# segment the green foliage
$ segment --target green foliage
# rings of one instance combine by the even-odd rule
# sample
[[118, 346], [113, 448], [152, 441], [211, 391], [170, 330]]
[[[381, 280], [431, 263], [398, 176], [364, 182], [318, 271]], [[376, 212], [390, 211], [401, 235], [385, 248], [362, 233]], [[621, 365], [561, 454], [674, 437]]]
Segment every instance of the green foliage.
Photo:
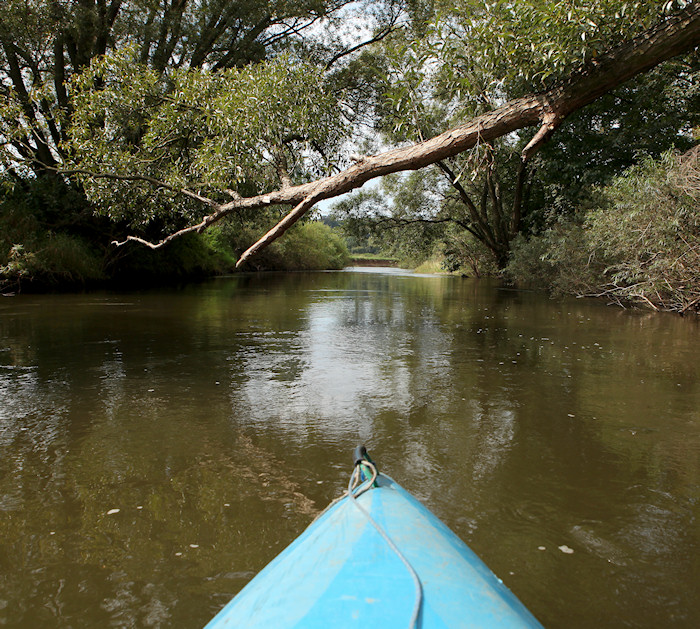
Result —
[[583, 2], [530, 0], [515, 2], [504, 0], [436, 0], [432, 19], [426, 22], [420, 37], [410, 30], [398, 32], [384, 44], [387, 107], [381, 112], [384, 131], [415, 136], [426, 135], [435, 123], [443, 130], [446, 119], [453, 124], [484, 112], [511, 98], [550, 87], [578, 68], [591, 63], [604, 51], [646, 29], [666, 14], [677, 9], [685, 2], [627, 2], [620, 0], [587, 0]]
[[538, 89], [543, 89], [562, 79], [575, 69], [592, 61], [602, 52], [642, 31], [662, 16], [664, 11], [674, 11], [676, 3], [662, 2], [607, 0], [588, 0], [577, 2], [566, 0], [521, 0], [517, 2], [505, 1], [452, 0], [438, 4], [444, 12], [436, 33], [436, 45], [443, 60], [441, 82], [449, 93], [462, 93], [472, 101], [485, 100], [492, 103]]
[[[27, 182], [0, 180], [0, 287], [3, 291], [22, 289], [69, 288], [100, 285], [107, 281], [131, 285], [142, 285], [156, 282], [179, 281], [232, 272], [241, 253], [256, 240], [260, 232], [268, 229], [276, 219], [273, 210], [223, 222], [202, 234], [191, 234], [175, 240], [162, 250], [155, 251], [136, 244], [117, 249], [107, 245], [101, 248], [94, 244], [95, 233], [107, 239], [102, 226], [85, 210], [82, 221], [76, 222], [77, 206], [73, 205], [81, 196], [56, 178], [41, 178]], [[348, 263], [347, 250], [342, 239], [328, 227], [316, 222], [302, 224], [290, 231], [290, 237], [271, 249], [269, 254], [256, 261], [257, 268], [286, 270], [340, 268]]]
[[[590, 66], [599, 54], [647, 28], [666, 14], [685, 6], [683, 2], [623, 2], [619, 0], [588, 0], [584, 2], [526, 0], [522, 2], [462, 0], [435, 3], [435, 11], [420, 38], [407, 29], [384, 41], [385, 104], [378, 108], [380, 132], [391, 142], [418, 141], [490, 110], [515, 97], [551, 87], [578, 68]], [[521, 203], [515, 204], [521, 151], [534, 132], [527, 129], [445, 162], [445, 180], [437, 187], [444, 198], [434, 201], [432, 219], [451, 219], [453, 227], [444, 237], [449, 266], [481, 267], [476, 261], [495, 257], [499, 266], [505, 265], [513, 237], [522, 229], [526, 234], [541, 231], [551, 213], [570, 217], [591, 194], [592, 186], [603, 185], [635, 163], [638, 152], [657, 156], [670, 148], [688, 149], [691, 129], [696, 122], [698, 85], [697, 56], [668, 63], [624, 86], [567, 120], [531, 164], [521, 189]], [[474, 254], [485, 246], [491, 253], [485, 257]], [[465, 233], [459, 234], [453, 226], [462, 225]]]
[[[616, 179], [604, 191], [605, 199], [609, 207], [595, 211], [587, 217], [586, 228], [591, 250], [605, 262], [606, 292], [616, 298], [646, 301], [667, 309], [684, 310], [700, 300], [700, 207], [697, 199], [685, 192], [676, 177], [682, 163], [677, 155], [667, 153], [658, 161], [647, 159], [627, 171], [624, 176]], [[700, 169], [699, 151], [695, 151], [685, 158], [694, 161], [693, 169], [696, 174]]]
[[591, 253], [581, 217], [560, 215], [552, 217], [551, 225], [539, 235], [527, 238], [522, 234], [518, 235], [511, 244], [509, 262], [503, 273], [506, 279], [523, 287], [547, 289], [556, 295], [572, 294], [579, 296], [591, 295], [596, 293], [604, 267]]
[[121, 0], [117, 2], [77, 2], [73, 0], [4, 0], [0, 14], [0, 91], [0, 132], [8, 142], [0, 149], [0, 163], [23, 174], [42, 171], [63, 161], [63, 147], [72, 109], [67, 83], [102, 55], [128, 49], [133, 50], [135, 61], [149, 68], [159, 77], [176, 68], [209, 69], [215, 72], [228, 68], [240, 68], [276, 55], [286, 49], [305, 50], [304, 34], [322, 17], [328, 17], [348, 3], [335, 0], [222, 0], [163, 2], [159, 0]]
[[294, 227], [285, 238], [277, 242], [277, 249], [272, 255], [276, 255], [279, 261], [275, 268], [283, 268], [289, 270], [316, 270], [341, 269], [349, 264], [350, 260], [349, 254], [343, 238], [329, 227], [318, 221], [306, 221]]
[[86, 285], [103, 279], [102, 260], [96, 251], [85, 239], [65, 233], [38, 232], [32, 233], [25, 243], [12, 245], [3, 257], [4, 264], [0, 264], [0, 281], [4, 289], [18, 287], [30, 283], [35, 286], [50, 287], [60, 284], [64, 286]]
[[[215, 0], [169, 3], [152, 0], [128, 0], [112, 3], [24, 0], [6, 0], [0, 13], [0, 169], [25, 178], [25, 185], [14, 188], [12, 204], [3, 203], [0, 236], [0, 262], [6, 273], [58, 281], [60, 277], [160, 278], [168, 273], [178, 277], [231, 269], [236, 252], [218, 248], [219, 239], [196, 235], [157, 253], [130, 247], [114, 251], [107, 243], [128, 231], [154, 239], [209, 209], [193, 198], [176, 194], [184, 186], [223, 202], [238, 193], [248, 195], [278, 184], [283, 177], [298, 183], [327, 172], [323, 153], [332, 154], [345, 133], [335, 94], [318, 67], [303, 60], [312, 47], [320, 60], [343, 49], [332, 35], [306, 33], [310, 26], [340, 10], [346, 2], [331, 0]], [[88, 204], [79, 185], [70, 187], [70, 194], [37, 194], [37, 182], [61, 179], [41, 176], [55, 166], [94, 170], [107, 177], [81, 179], [93, 205]], [[87, 241], [95, 243], [93, 269], [69, 269], [69, 241], [77, 252]], [[270, 211], [260, 211], [256, 216], [240, 215], [247, 225], [269, 225]], [[156, 190], [145, 179], [160, 179], [165, 185]], [[121, 179], [134, 175], [141, 180]]]
[[[114, 219], [128, 221], [134, 226], [143, 226], [157, 218], [176, 225], [178, 220], [199, 217], [207, 207], [197, 200], [177, 193], [185, 187], [224, 202], [227, 194], [253, 194], [279, 184], [281, 170], [298, 181], [323, 173], [321, 153], [333, 151], [345, 134], [334, 96], [326, 92], [320, 70], [284, 54], [271, 62], [213, 73], [205, 70], [176, 69], [163, 78], [150, 68], [134, 63], [132, 50], [97, 60], [73, 82], [74, 117], [71, 132], [71, 151], [76, 169], [108, 176], [82, 176], [86, 192], [99, 209]], [[155, 193], [152, 182], [138, 180], [146, 176], [164, 183]]]
[[335, 204], [331, 216], [342, 223], [343, 232], [355, 251], [359, 249], [370, 250], [399, 260], [402, 266], [409, 268], [415, 267], [432, 256], [445, 232], [445, 222], [435, 215], [435, 209], [439, 204], [441, 190], [434, 170], [421, 170], [405, 175], [394, 175], [383, 178], [380, 189], [358, 192]]
[[592, 188], [603, 186], [635, 163], [640, 153], [656, 158], [671, 148], [686, 152], [692, 145], [692, 128], [698, 124], [700, 87], [700, 58], [696, 55], [669, 62], [627, 83], [568, 118], [550, 141], [540, 150], [535, 159], [537, 175], [533, 183], [531, 205], [543, 209], [571, 212], [590, 197]]
[[31, 282], [37, 285], [53, 285], [60, 283], [72, 285], [90, 283], [103, 278], [102, 257], [98, 249], [89, 243], [86, 237], [92, 227], [87, 210], [78, 192], [56, 177], [42, 177], [25, 181], [11, 180], [7, 178], [0, 180], [0, 277], [4, 284], [27, 283]]
[[0, 178], [0, 216], [5, 228], [0, 233], [0, 243], [4, 241], [17, 240], [18, 236], [34, 226], [42, 225], [51, 230], [56, 231], [68, 229], [87, 229], [91, 211], [80, 191], [59, 177], [48, 175], [23, 180], [7, 177]]
[[109, 281], [121, 285], [136, 286], [188, 281], [220, 274], [230, 273], [234, 268], [235, 262], [228, 253], [213, 244], [207, 234], [194, 233], [175, 240], [161, 250], [156, 251], [131, 243], [117, 251], [114, 259], [109, 260], [106, 270]]
[[[304, 220], [294, 225], [283, 238], [276, 241], [250, 260], [246, 268], [256, 270], [318, 270], [341, 269], [349, 264], [350, 258], [344, 239], [338, 232], [320, 221]], [[229, 255], [233, 267], [240, 254], [258, 239], [261, 228], [247, 223], [236, 223], [232, 221], [225, 221], [215, 226], [204, 235], [220, 255]]]
[[[345, 57], [329, 76], [322, 63], [344, 49], [330, 29], [306, 42], [299, 34], [321, 16], [328, 16], [345, 3], [323, 0], [252, 0], [163, 3], [153, 0], [132, 0], [108, 4], [7, 0], [0, 18], [2, 168], [24, 176], [63, 162], [82, 172], [80, 182], [106, 228], [98, 233], [85, 217], [87, 205], [77, 199], [57, 213], [53, 204], [2, 212], [7, 235], [2, 245], [5, 265], [29, 269], [41, 249], [69, 261], [67, 237], [96, 240], [117, 227], [154, 239], [211, 211], [198, 194], [220, 202], [323, 176], [331, 168], [352, 124], [372, 124], [389, 144], [420, 140], [526, 92], [548, 88], [578, 67], [593, 63], [601, 52], [639, 32], [686, 2], [623, 2], [619, 0], [415, 1], [367, 4], [368, 11], [389, 23], [401, 5], [405, 25], [349, 63]], [[524, 188], [526, 203], [514, 204], [519, 151], [533, 133], [518, 133], [429, 171], [388, 179], [380, 193], [359, 193], [342, 209], [344, 229], [360, 244], [417, 263], [437, 253], [452, 267], [483, 274], [495, 258], [502, 266], [514, 235], [523, 225], [533, 234], [549, 226], [543, 253], [526, 253], [535, 241], [518, 240], [516, 259], [541, 260], [560, 279], [564, 257], [559, 261], [555, 241], [593, 236], [592, 225], [570, 230], [572, 218], [591, 195], [592, 186], [604, 184], [634, 162], [637, 149], [656, 157], [670, 146], [685, 149], [697, 116], [697, 57], [666, 66], [621, 89], [605, 101], [572, 118], [537, 159], [535, 180]], [[241, 214], [209, 236], [195, 236], [167, 250], [162, 268], [147, 252], [104, 256], [106, 268], [176, 269], [176, 274], [229, 268], [234, 257], [277, 217], [277, 207]], [[322, 237], [300, 235], [314, 226], [290, 231], [290, 265], [322, 264], [295, 257], [295, 251]], [[279, 267], [285, 240], [261, 264]], [[597, 246], [595, 260], [613, 254]], [[574, 269], [583, 266], [568, 255]], [[584, 277], [581, 290], [593, 285]]]
[[416, 39], [407, 32], [401, 32], [394, 35], [384, 48], [386, 74], [384, 78], [384, 106], [379, 112], [379, 130], [387, 137], [396, 142], [407, 141], [420, 141], [434, 135], [436, 131], [441, 131], [452, 122], [451, 112], [443, 99], [439, 99], [435, 78], [435, 70], [442, 62], [438, 55], [431, 37]]
[[484, 244], [467, 231], [456, 226], [451, 226], [448, 230], [442, 246], [443, 268], [447, 271], [473, 277], [494, 276], [498, 274], [499, 270], [493, 252], [487, 248]]
[[59, 284], [66, 286], [83, 285], [103, 278], [100, 258], [96, 254], [93, 248], [85, 240], [66, 234], [45, 233], [40, 237], [29, 240], [27, 244], [13, 245], [7, 254], [6, 263], [0, 267], [0, 278], [9, 286], [20, 285], [24, 282], [30, 282], [36, 285], [51, 286]]
[[[257, 221], [240, 220], [235, 218], [218, 223], [202, 234], [193, 233], [174, 240], [162, 250], [154, 251], [136, 244], [128, 245], [124, 254], [108, 270], [113, 279], [121, 283], [144, 283], [185, 280], [235, 272], [236, 259], [259, 237], [260, 231], [272, 225], [272, 215], [266, 224], [259, 216]], [[274, 243], [253, 260], [252, 268], [256, 270], [315, 270], [344, 268], [350, 260], [342, 238], [330, 228], [317, 221], [306, 221], [293, 226], [286, 238]]]
[[329, 218], [338, 225], [350, 251], [354, 253], [381, 254], [382, 243], [379, 235], [375, 233], [373, 217], [377, 217], [387, 214], [387, 205], [385, 199], [377, 190], [372, 189], [368, 190], [360, 190], [333, 204]]
[[508, 270], [511, 277], [522, 283], [545, 285], [564, 293], [605, 296], [619, 303], [630, 301], [643, 303], [658, 308], [683, 312], [700, 305], [700, 208], [699, 204], [700, 152], [697, 148], [682, 156], [669, 152], [657, 160], [646, 158], [600, 191], [599, 206], [580, 220], [573, 222], [558, 220], [540, 236], [527, 241], [520, 239], [513, 248]]

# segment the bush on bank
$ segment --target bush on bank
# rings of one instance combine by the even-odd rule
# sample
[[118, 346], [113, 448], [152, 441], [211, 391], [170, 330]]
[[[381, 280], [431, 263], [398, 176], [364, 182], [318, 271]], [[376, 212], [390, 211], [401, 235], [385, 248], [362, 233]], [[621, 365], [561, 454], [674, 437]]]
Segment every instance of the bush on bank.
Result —
[[[74, 289], [110, 285], [143, 285], [191, 280], [234, 271], [238, 256], [259, 237], [266, 227], [241, 223], [222, 222], [202, 234], [190, 234], [175, 240], [163, 249], [154, 251], [136, 243], [117, 248], [109, 243], [116, 238], [117, 225], [95, 216], [79, 194], [56, 178], [20, 182], [0, 178], [0, 291]], [[285, 238], [277, 242], [254, 261], [253, 270], [299, 270], [338, 269], [349, 263], [349, 255], [343, 240], [327, 226], [315, 221], [308, 221], [293, 227]]]
[[103, 260], [98, 247], [91, 244], [87, 235], [93, 227], [89, 219], [90, 212], [81, 196], [55, 176], [23, 181], [13, 180], [9, 178], [0, 179], [0, 289], [5, 290], [18, 290], [27, 284], [45, 287], [56, 285], [76, 285], [104, 279]]
[[[341, 269], [350, 263], [350, 255], [344, 239], [334, 230], [320, 221], [304, 221], [298, 223], [288, 230], [284, 237], [277, 240], [250, 259], [245, 268], [249, 270], [277, 270], [284, 271], [307, 270], [324, 270]], [[232, 270], [235, 266], [235, 262], [246, 249], [257, 241], [261, 234], [260, 226], [248, 226], [223, 222], [208, 230], [204, 235], [211, 247], [221, 255], [228, 257]]]
[[646, 158], [599, 192], [597, 208], [578, 216], [558, 219], [542, 233], [529, 239], [519, 238], [514, 242], [507, 273], [510, 279], [521, 285], [546, 287], [558, 293], [604, 297], [618, 304], [637, 303], [657, 309], [679, 312], [700, 311], [700, 146], [682, 155], [670, 151], [657, 160]]

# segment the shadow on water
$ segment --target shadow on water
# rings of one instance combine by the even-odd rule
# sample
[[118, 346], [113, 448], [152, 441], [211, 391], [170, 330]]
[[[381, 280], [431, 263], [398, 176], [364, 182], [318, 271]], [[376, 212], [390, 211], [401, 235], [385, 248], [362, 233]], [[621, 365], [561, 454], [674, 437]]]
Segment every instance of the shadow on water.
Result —
[[375, 269], [350, 272], [242, 275], [184, 289], [122, 294], [19, 296], [0, 303], [0, 624], [11, 627], [201, 626], [272, 557], [291, 541], [346, 484], [352, 446], [365, 441], [382, 468], [428, 505], [475, 550], [548, 627], [692, 627], [698, 615], [700, 400], [697, 321], [614, 309], [586, 301], [552, 301], [539, 294], [505, 291], [488, 282]]

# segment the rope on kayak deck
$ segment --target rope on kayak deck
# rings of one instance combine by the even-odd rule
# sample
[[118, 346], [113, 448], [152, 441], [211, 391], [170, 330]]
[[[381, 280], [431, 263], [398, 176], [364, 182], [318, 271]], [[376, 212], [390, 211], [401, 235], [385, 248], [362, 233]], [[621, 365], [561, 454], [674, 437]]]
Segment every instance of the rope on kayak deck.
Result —
[[[357, 500], [360, 495], [373, 487], [378, 474], [376, 466], [370, 461], [365, 459], [357, 463], [353, 471], [349, 482], [347, 494], [352, 502], [368, 520], [381, 536], [387, 544], [399, 558], [407, 569], [411, 576], [415, 587], [415, 601], [410, 623], [409, 627], [412, 629], [416, 628], [422, 604], [423, 596], [423, 588], [419, 576], [408, 560], [401, 552], [383, 528], [374, 520], [370, 514]], [[358, 486], [361, 480], [362, 474], [361, 466], [367, 466], [370, 470], [372, 475], [368, 482]]]

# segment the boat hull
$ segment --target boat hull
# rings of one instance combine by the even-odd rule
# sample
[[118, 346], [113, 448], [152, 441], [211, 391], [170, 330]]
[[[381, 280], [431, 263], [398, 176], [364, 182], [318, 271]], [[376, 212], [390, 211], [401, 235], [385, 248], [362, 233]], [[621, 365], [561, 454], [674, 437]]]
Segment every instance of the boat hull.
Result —
[[[347, 496], [327, 510], [263, 570], [207, 625], [206, 629], [239, 628], [278, 628], [379, 627], [386, 629], [409, 627], [417, 595], [414, 579], [400, 558], [360, 509]], [[422, 587], [422, 597], [417, 626], [428, 629], [468, 627], [473, 628], [542, 627], [534, 617], [473, 552], [433, 514], [389, 477], [380, 474], [376, 486], [361, 494], [357, 500], [386, 533], [418, 574]]]

